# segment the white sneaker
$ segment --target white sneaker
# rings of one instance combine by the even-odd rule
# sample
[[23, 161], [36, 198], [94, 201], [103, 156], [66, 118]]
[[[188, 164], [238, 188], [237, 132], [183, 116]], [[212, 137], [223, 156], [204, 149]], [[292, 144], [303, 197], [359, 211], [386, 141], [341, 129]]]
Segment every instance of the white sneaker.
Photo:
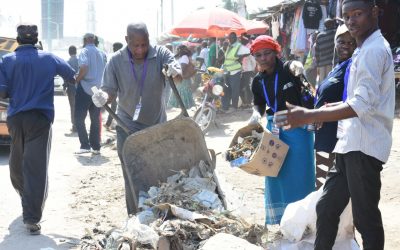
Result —
[[92, 151], [89, 149], [80, 149], [77, 151], [73, 153], [77, 155], [82, 154], [89, 153]]
[[93, 150], [91, 151], [93, 155], [99, 155], [100, 154], [100, 150]]

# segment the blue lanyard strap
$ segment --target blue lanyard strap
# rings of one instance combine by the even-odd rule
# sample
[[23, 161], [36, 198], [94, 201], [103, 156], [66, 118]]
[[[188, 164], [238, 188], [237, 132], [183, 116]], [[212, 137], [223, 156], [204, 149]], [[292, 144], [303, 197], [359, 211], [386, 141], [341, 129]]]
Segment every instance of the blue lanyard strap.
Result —
[[132, 54], [130, 50], [128, 48], [129, 59], [134, 78], [135, 78], [136, 82], [139, 82], [140, 93], [140, 97], [142, 97], [144, 83], [147, 73], [147, 58], [145, 58], [144, 63], [143, 69], [142, 71], [142, 75], [140, 81], [138, 81], [138, 78], [136, 72], [134, 68], [134, 63]]
[[345, 102], [347, 98], [347, 89], [348, 83], [350, 72], [350, 68], [352, 63], [352, 59], [349, 59], [348, 65], [347, 65], [344, 77], [344, 87], [343, 92], [342, 101]]
[[[348, 81], [349, 71], [351, 64], [351, 58], [341, 63], [336, 65], [329, 73], [327, 77], [324, 79], [329, 79], [334, 72], [338, 69], [342, 68], [344, 64], [348, 63], [348, 65], [346, 67], [346, 69], [344, 77], [344, 86], [343, 99], [343, 103], [346, 99], [347, 95], [347, 85]], [[319, 97], [318, 93], [319, 93], [318, 91], [321, 86], [320, 84], [317, 88], [316, 92], [316, 96], [314, 100], [314, 105], [316, 104]]]
[[274, 107], [272, 107], [268, 96], [267, 93], [264, 82], [264, 77], [262, 80], [262, 85], [264, 93], [264, 94], [267, 104], [272, 110], [275, 114], [277, 111], [277, 106], [278, 102], [277, 99], [278, 81], [278, 73], [275, 74], [274, 91]]

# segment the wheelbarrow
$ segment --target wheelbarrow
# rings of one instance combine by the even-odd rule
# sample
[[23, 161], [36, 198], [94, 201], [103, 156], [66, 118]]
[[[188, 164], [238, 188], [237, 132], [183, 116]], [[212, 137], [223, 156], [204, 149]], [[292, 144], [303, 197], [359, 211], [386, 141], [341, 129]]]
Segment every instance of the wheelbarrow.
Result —
[[[173, 81], [172, 77], [169, 77], [169, 82], [173, 91], [176, 96], [182, 110], [181, 114], [174, 119], [161, 124], [158, 124], [134, 133], [128, 136], [123, 146], [122, 155], [128, 177], [129, 184], [137, 213], [138, 203], [139, 191], [147, 191], [151, 186], [155, 186], [166, 181], [168, 177], [182, 170], [189, 170], [194, 166], [198, 165], [201, 160], [211, 167], [214, 172], [216, 161], [215, 152], [207, 148], [204, 136], [200, 128], [193, 120], [189, 118], [180, 96]], [[130, 133], [128, 129], [115, 113], [105, 104], [105, 108], [125, 131]], [[224, 206], [226, 209], [226, 202], [215, 173], [213, 179], [217, 185], [217, 191]]]

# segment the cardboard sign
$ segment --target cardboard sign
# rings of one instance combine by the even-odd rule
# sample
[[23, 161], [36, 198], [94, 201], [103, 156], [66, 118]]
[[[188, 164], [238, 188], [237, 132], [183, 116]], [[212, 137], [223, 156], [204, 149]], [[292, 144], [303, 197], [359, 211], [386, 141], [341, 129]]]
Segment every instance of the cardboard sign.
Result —
[[253, 129], [259, 133], [263, 133], [262, 139], [250, 158], [246, 163], [240, 165], [239, 167], [243, 170], [251, 174], [262, 176], [267, 176], [276, 177], [278, 174], [288, 152], [289, 146], [266, 130], [259, 124], [255, 125], [249, 125], [238, 130], [231, 142], [230, 147], [235, 146], [238, 142], [238, 138], [241, 137], [243, 138], [247, 136], [251, 135]]

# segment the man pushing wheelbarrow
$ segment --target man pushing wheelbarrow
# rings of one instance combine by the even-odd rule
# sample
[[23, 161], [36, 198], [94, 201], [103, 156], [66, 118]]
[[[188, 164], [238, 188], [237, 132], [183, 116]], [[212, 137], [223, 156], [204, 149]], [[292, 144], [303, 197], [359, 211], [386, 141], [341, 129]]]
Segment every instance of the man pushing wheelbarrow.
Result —
[[[146, 191], [152, 186], [159, 184], [178, 171], [189, 168], [203, 161], [213, 168], [215, 167], [215, 158], [211, 159], [201, 130], [191, 118], [183, 119], [177, 119], [166, 122], [167, 118], [164, 99], [165, 85], [165, 76], [169, 77], [169, 82], [181, 105], [183, 116], [188, 116], [173, 81], [181, 81], [181, 69], [179, 63], [174, 59], [174, 55], [164, 47], [150, 45], [148, 32], [145, 24], [141, 23], [128, 24], [126, 40], [127, 45], [112, 56], [105, 68], [101, 90], [93, 89], [92, 100], [97, 107], [105, 107], [114, 117], [118, 124], [116, 128], [117, 136], [117, 151], [120, 159], [124, 177], [126, 202], [128, 214], [135, 214], [138, 210], [138, 199], [139, 191]], [[117, 115], [116, 116], [106, 104], [118, 97]]]

